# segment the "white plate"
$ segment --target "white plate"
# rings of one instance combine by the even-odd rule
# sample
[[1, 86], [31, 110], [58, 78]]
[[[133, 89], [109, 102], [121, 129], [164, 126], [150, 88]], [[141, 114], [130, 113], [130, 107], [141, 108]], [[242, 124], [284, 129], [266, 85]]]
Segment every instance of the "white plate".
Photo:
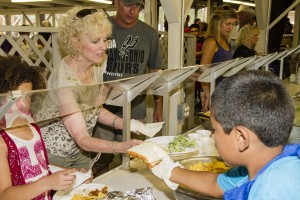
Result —
[[[90, 169], [89, 171], [85, 173], [81, 172], [78, 172], [74, 173], [76, 176], [75, 181], [72, 186], [72, 189], [77, 187], [92, 176], [92, 172]], [[57, 166], [52, 165], [48, 165], [48, 167], [52, 174], [53, 173], [60, 171], [65, 169], [63, 168], [61, 168]]]
[[[168, 144], [177, 136], [158, 136], [160, 137], [155, 137], [145, 140], [147, 141], [156, 143], [164, 148], [168, 151]], [[169, 153], [170, 156], [178, 156], [190, 153], [192, 153], [198, 150], [196, 146], [193, 148], [187, 148], [185, 151], [181, 152], [177, 152]]]
[[[71, 191], [69, 192], [71, 193], [66, 194], [62, 191], [59, 191], [54, 194], [53, 199], [54, 200], [71, 200], [72, 197], [76, 194], [88, 195], [89, 192], [96, 189], [101, 190], [106, 185], [98, 184], [91, 183], [89, 184], [83, 184]], [[114, 190], [113, 189], [109, 187], [108, 191], [110, 192]]]

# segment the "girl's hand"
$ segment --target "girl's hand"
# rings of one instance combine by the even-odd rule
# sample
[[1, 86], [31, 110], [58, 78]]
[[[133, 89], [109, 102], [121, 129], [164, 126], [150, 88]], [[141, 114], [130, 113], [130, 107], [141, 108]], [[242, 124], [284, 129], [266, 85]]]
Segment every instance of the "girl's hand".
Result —
[[76, 169], [65, 169], [67, 170], [62, 170], [54, 173], [47, 177], [47, 182], [51, 190], [57, 190], [55, 191], [62, 190], [66, 190], [70, 188], [74, 182], [76, 177], [75, 172], [76, 174]]

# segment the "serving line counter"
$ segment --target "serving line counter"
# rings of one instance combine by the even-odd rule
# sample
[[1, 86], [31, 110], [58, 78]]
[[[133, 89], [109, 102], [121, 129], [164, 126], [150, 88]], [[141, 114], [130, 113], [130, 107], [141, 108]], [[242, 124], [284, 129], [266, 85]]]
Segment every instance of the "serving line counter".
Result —
[[122, 192], [131, 191], [140, 188], [149, 187], [153, 188], [153, 193], [154, 197], [158, 200], [175, 200], [173, 192], [164, 182], [164, 181], [156, 177], [140, 159], [134, 159], [130, 161], [130, 169], [125, 169], [120, 166], [94, 179], [92, 182], [106, 185], [118, 191], [124, 191]]
[[[157, 178], [143, 162], [141, 159], [135, 158], [130, 161], [130, 168], [128, 169], [123, 168], [121, 165], [99, 176], [92, 181], [95, 183], [106, 185], [114, 189], [115, 190], [125, 192], [134, 190], [140, 188], [150, 187], [153, 189], [153, 193], [154, 197], [158, 200], [176, 200], [174, 195], [174, 191], [169, 188], [162, 179]], [[196, 153], [191, 153], [187, 154], [181, 156], [173, 157], [174, 160], [179, 160], [199, 155]], [[200, 125], [185, 133], [184, 135], [195, 132], [197, 130], [203, 129], [204, 128]]]

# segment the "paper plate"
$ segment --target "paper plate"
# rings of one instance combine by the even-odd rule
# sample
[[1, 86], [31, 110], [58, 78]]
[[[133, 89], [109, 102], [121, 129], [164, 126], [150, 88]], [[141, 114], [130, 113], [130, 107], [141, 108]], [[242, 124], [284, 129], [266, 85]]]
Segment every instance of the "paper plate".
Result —
[[[154, 137], [146, 140], [146, 141], [153, 142], [161, 146], [167, 150], [168, 152], [168, 144], [177, 136], [157, 136], [159, 137]], [[186, 151], [178, 152], [169, 153], [170, 156], [179, 156], [191, 153], [198, 151], [198, 148], [196, 147], [194, 148], [188, 148], [184, 150]]]
[[[72, 197], [76, 194], [88, 195], [89, 192], [96, 189], [101, 190], [101, 189], [106, 186], [101, 184], [89, 183], [91, 184], [83, 184], [71, 191], [67, 194], [64, 193], [66, 192], [60, 191], [56, 192], [53, 197], [53, 200], [71, 200]], [[113, 189], [107, 186], [109, 192], [113, 191]]]
[[[72, 188], [75, 188], [82, 184], [82, 183], [88, 179], [92, 176], [92, 172], [90, 169], [89, 171], [85, 173], [81, 172], [78, 172], [74, 173], [76, 176], [75, 180], [72, 186]], [[48, 165], [48, 167], [52, 174], [53, 173], [60, 171], [65, 169], [63, 168], [62, 168], [52, 165]]]

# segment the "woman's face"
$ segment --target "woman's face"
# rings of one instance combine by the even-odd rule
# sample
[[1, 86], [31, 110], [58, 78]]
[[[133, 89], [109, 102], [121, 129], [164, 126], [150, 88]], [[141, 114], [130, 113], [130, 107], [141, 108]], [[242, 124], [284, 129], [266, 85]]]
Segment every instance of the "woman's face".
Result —
[[250, 39], [250, 43], [252, 46], [253, 47], [257, 44], [259, 37], [259, 31], [253, 31], [251, 36]]
[[220, 32], [223, 37], [227, 38], [229, 35], [234, 26], [235, 26], [236, 20], [235, 18], [230, 18], [228, 19], [227, 19], [222, 22], [221, 23], [220, 28]]
[[95, 63], [99, 64], [100, 63], [104, 60], [106, 54], [106, 50], [108, 46], [108, 37], [106, 33], [102, 33], [94, 37], [94, 34], [88, 34], [82, 37], [81, 48], [80, 52], [87, 62]]

